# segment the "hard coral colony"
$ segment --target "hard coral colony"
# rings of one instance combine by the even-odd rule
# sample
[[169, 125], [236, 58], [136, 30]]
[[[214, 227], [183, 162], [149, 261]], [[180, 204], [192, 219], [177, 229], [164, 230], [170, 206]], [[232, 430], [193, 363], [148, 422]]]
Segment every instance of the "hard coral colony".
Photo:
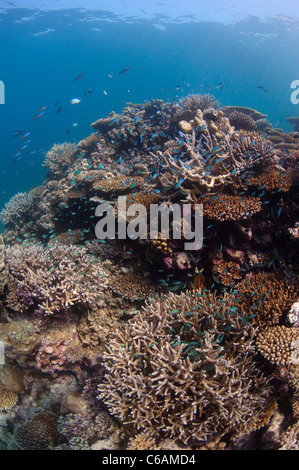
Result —
[[[245, 107], [221, 107], [212, 96], [193, 94], [171, 104], [156, 99], [140, 104], [128, 103], [120, 114], [113, 112], [90, 125], [94, 131], [77, 145], [66, 143], [54, 144], [43, 161], [49, 172], [42, 185], [12, 198], [1, 212], [1, 219], [5, 229], [0, 240], [0, 338], [5, 347], [5, 364], [0, 372], [1, 448], [27, 449], [281, 449], [298, 447], [298, 365], [299, 361], [298, 254], [298, 131], [286, 134], [272, 126], [265, 115]], [[185, 250], [184, 231], [180, 239], [174, 237], [174, 224], [167, 239], [161, 231], [155, 239], [121, 238], [98, 240], [95, 236], [95, 208], [106, 201], [114, 208], [118, 218], [118, 196], [125, 196], [128, 208], [141, 203], [149, 213], [150, 205], [162, 202], [188, 206], [192, 224], [196, 204], [202, 204], [204, 241], [200, 250]], [[277, 432], [277, 421], [283, 431]]]

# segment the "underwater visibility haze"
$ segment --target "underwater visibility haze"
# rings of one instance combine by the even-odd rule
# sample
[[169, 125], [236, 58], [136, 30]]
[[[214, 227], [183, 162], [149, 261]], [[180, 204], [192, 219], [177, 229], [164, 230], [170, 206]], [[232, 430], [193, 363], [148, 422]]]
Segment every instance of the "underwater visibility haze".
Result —
[[[113, 451], [286, 450], [299, 450], [299, 317], [298, 250], [299, 216], [298, 204], [299, 146], [299, 5], [297, 0], [201, 0], [195, 1], [83, 0], [0, 0], [0, 450], [109, 450]], [[154, 209], [160, 206], [169, 223], [168, 232], [159, 226], [153, 237]]]

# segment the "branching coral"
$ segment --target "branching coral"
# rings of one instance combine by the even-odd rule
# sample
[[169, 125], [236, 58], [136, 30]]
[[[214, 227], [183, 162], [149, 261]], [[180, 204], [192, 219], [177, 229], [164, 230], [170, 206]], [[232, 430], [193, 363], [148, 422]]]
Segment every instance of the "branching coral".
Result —
[[176, 118], [180, 120], [184, 120], [188, 121], [192, 119], [196, 113], [198, 109], [204, 111], [210, 108], [214, 108], [215, 109], [219, 108], [219, 103], [212, 95], [208, 94], [190, 94], [180, 99], [177, 104], [177, 108], [174, 110]]
[[51, 149], [47, 153], [43, 165], [48, 168], [50, 172], [50, 176], [55, 179], [63, 177], [65, 172], [74, 161], [77, 157], [79, 152], [76, 145], [72, 143], [65, 142], [61, 144], [54, 144]]
[[10, 199], [6, 204], [4, 208], [1, 212], [1, 220], [4, 225], [11, 225], [17, 222], [20, 218], [28, 216], [32, 213], [33, 209], [33, 198], [31, 194], [26, 192], [19, 192]]
[[222, 112], [211, 109], [203, 113], [199, 109], [191, 122], [180, 121], [180, 125], [183, 132], [179, 140], [181, 151], [176, 157], [166, 150], [163, 154], [160, 150], [155, 156], [162, 164], [159, 180], [162, 187], [173, 187], [177, 188], [195, 185], [209, 191], [220, 186], [236, 184], [242, 186], [241, 178], [254, 169], [271, 165], [275, 166], [278, 162], [278, 158], [267, 140], [257, 133], [240, 131], [236, 133]]
[[37, 313], [42, 313], [48, 315], [62, 313], [71, 308], [74, 304], [78, 306], [83, 305], [87, 306], [100, 301], [107, 282], [105, 273], [93, 257], [88, 255], [86, 248], [54, 244], [45, 249], [40, 245], [16, 246], [6, 247], [6, 261], [9, 271], [8, 289], [10, 294], [6, 297], [8, 305], [14, 310], [17, 304], [24, 310], [33, 310]]
[[99, 398], [105, 402], [111, 413], [127, 423], [133, 423], [138, 430], [150, 431], [154, 435], [170, 436], [174, 439], [180, 439], [185, 443], [192, 441], [206, 441], [230, 431], [241, 431], [253, 429], [264, 406], [270, 391], [265, 378], [257, 369], [254, 362], [252, 341], [254, 330], [244, 324], [241, 318], [236, 315], [233, 299], [227, 295], [222, 298], [218, 298], [210, 292], [199, 292], [191, 294], [171, 295], [150, 303], [121, 329], [115, 331], [103, 357], [107, 371], [105, 381], [99, 385]]

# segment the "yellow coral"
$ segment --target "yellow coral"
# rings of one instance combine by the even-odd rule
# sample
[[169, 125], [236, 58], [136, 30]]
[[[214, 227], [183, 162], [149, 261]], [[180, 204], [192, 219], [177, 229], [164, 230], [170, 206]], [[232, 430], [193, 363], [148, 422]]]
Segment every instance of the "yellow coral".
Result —
[[268, 360], [273, 364], [281, 365], [285, 366], [289, 365], [295, 361], [298, 354], [299, 344], [299, 329], [295, 328], [288, 328], [285, 326], [276, 325], [262, 330], [258, 334], [256, 340], [256, 345], [259, 352]]
[[6, 389], [2, 383], [0, 381], [0, 410], [6, 410], [10, 409], [17, 403], [18, 399], [18, 395], [15, 393]]

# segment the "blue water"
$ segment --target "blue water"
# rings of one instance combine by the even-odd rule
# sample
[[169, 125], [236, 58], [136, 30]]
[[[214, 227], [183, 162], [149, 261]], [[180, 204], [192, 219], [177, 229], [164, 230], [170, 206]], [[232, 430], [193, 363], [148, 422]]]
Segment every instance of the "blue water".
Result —
[[[161, 13], [162, 3], [155, 2], [160, 13], [149, 18], [138, 15], [138, 8], [133, 16], [117, 15], [116, 11], [108, 11], [106, 2], [98, 1], [99, 10], [84, 12], [81, 8], [53, 9], [48, 11], [35, 8], [18, 8], [18, 2], [2, 2], [0, 6], [0, 79], [5, 85], [5, 104], [0, 105], [0, 210], [15, 193], [28, 190], [42, 183], [47, 170], [42, 166], [45, 154], [53, 144], [67, 141], [78, 142], [92, 132], [90, 124], [114, 110], [119, 113], [127, 102], [139, 103], [157, 98], [172, 102], [191, 93], [209, 93], [219, 100], [221, 105], [234, 105], [251, 107], [267, 115], [272, 124], [288, 132], [293, 128], [285, 121], [288, 116], [298, 116], [299, 105], [291, 104], [291, 82], [299, 79], [299, 4], [292, 18], [273, 16], [264, 20], [254, 14], [229, 22], [221, 20], [221, 12], [217, 11], [217, 20], [213, 21], [213, 10], [209, 16], [209, 21], [202, 21], [197, 17], [190, 15], [176, 21]], [[26, 139], [11, 136], [20, 129], [30, 133]], [[42, 107], [46, 107], [42, 116], [33, 120]], [[69, 104], [74, 97], [82, 101], [75, 105]], [[136, 2], [140, 10], [147, 2]], [[87, 89], [93, 90], [90, 95], [85, 94]], [[82, 73], [82, 77], [75, 82], [75, 78]], [[118, 74], [129, 66], [127, 72]], [[262, 90], [257, 86], [263, 86], [268, 92]], [[63, 105], [62, 112], [55, 113]], [[99, 9], [104, 2], [105, 10]]]

